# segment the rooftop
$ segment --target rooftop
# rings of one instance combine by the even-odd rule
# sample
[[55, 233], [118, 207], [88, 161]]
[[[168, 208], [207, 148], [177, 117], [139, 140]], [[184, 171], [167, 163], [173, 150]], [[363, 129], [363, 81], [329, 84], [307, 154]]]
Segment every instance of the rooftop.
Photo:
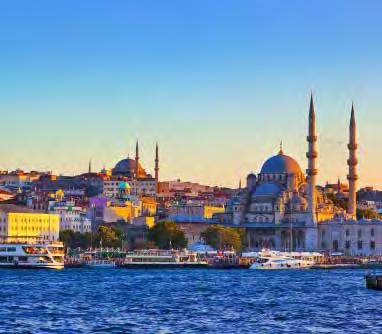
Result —
[[0, 202], [0, 211], [7, 213], [31, 213], [38, 214], [41, 213], [23, 206], [21, 206], [13, 204], [1, 204]]

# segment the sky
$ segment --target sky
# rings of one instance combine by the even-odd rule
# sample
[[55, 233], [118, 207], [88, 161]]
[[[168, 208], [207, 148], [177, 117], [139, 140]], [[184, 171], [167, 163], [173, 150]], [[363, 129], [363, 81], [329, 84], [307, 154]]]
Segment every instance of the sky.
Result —
[[187, 1], [169, 0], [64, 0], [59, 1], [1, 0], [0, 5], [0, 169], [51, 170], [56, 173], [72, 175], [87, 170], [90, 158], [94, 170], [112, 166], [130, 153], [132, 157], [135, 141], [139, 139], [141, 150], [141, 162], [148, 172], [153, 172], [155, 142], [160, 146], [160, 176], [161, 180], [180, 179], [221, 186], [235, 186], [251, 172], [259, 173], [264, 160], [277, 153], [281, 139], [285, 153], [295, 158], [305, 171], [307, 163], [305, 156], [309, 100], [311, 90], [314, 95], [317, 116], [319, 159], [319, 182], [336, 182], [338, 177], [346, 183], [348, 127], [352, 100], [355, 107], [358, 129], [360, 186], [372, 185], [382, 189], [381, 163], [382, 123], [381, 101], [382, 75], [382, 42], [381, 0], [325, 0], [191, 0]]

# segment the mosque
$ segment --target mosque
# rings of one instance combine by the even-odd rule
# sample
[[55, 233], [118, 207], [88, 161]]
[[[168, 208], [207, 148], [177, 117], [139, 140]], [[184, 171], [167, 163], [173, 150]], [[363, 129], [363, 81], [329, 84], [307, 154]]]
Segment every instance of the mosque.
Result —
[[[316, 119], [313, 97], [311, 95], [309, 113], [309, 128], [307, 137], [308, 147], [307, 157], [308, 161], [308, 168], [305, 174], [296, 160], [284, 153], [282, 145], [278, 154], [266, 160], [261, 169], [259, 174], [249, 174], [247, 178], [247, 188], [240, 193], [237, 203], [233, 210], [233, 221], [236, 226], [246, 227], [249, 248], [258, 250], [264, 248], [283, 250], [318, 250], [324, 245], [319, 231], [321, 226], [325, 226], [330, 222], [355, 222], [356, 216], [356, 204], [357, 160], [356, 125], [353, 105], [351, 111], [349, 145], [348, 143], [349, 157], [348, 162], [349, 172], [348, 176], [349, 188], [348, 211], [346, 212], [341, 208], [337, 207], [326, 196], [320, 187], [317, 187], [317, 177], [318, 171], [316, 164], [318, 155], [317, 146]], [[341, 247], [338, 243], [337, 248]]]
[[140, 163], [139, 144], [137, 140], [136, 145], [135, 159], [131, 159], [129, 156], [119, 161], [111, 171], [111, 174], [108, 180], [104, 180], [103, 188], [104, 194], [108, 197], [112, 197], [118, 193], [118, 189], [117, 187], [120, 183], [120, 181], [127, 181], [132, 194], [146, 196], [155, 197], [159, 190], [159, 149], [158, 144], [156, 144], [155, 151], [155, 158], [154, 177], [145, 170]]
[[[131, 159], [129, 156], [126, 158], [119, 161], [112, 170], [112, 176], [117, 177], [123, 177], [129, 180], [138, 179], [143, 179], [152, 178], [152, 176], [147, 173], [140, 163], [139, 148], [139, 144], [137, 140], [136, 144], [136, 148], [135, 159]], [[159, 151], [158, 144], [156, 144], [155, 151], [155, 180], [159, 181], [158, 180], [159, 168]]]

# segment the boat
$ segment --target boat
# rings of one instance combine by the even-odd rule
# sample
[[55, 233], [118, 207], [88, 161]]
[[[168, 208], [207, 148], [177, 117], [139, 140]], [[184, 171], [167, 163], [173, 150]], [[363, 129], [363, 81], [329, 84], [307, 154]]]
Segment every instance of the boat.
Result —
[[194, 268], [204, 268], [208, 267], [208, 262], [203, 260], [198, 259], [197, 253], [187, 251], [165, 250], [140, 250], [132, 252], [127, 252], [126, 257], [116, 264], [118, 267], [132, 269], [159, 269]]
[[250, 267], [250, 269], [260, 269], [264, 270], [277, 269], [308, 269], [312, 268], [315, 264], [315, 258], [322, 255], [318, 253], [313, 253], [305, 252], [301, 253], [297, 252], [274, 252], [259, 252], [253, 263]]
[[110, 260], [96, 259], [92, 259], [84, 262], [83, 267], [90, 268], [110, 269], [116, 268], [117, 267], [115, 262]]
[[382, 291], [382, 274], [377, 274], [375, 270], [373, 270], [373, 274], [371, 271], [368, 271], [367, 275], [365, 276], [366, 288], [369, 289]]
[[16, 243], [9, 242], [9, 243], [0, 243], [0, 268], [35, 268], [58, 269], [64, 269], [64, 247], [62, 243], [58, 242], [47, 243], [43, 242], [29, 243]]

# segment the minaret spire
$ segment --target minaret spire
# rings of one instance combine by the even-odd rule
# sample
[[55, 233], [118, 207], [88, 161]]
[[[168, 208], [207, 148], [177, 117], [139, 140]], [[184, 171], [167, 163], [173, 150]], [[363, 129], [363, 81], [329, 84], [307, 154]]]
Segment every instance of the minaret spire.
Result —
[[155, 154], [155, 174], [156, 190], [157, 194], [159, 191], [159, 148], [158, 143], [156, 143]]
[[136, 143], [136, 147], [135, 160], [135, 178], [138, 179], [139, 175], [139, 144], [137, 139]]
[[349, 169], [349, 173], [347, 177], [349, 182], [349, 196], [348, 209], [348, 213], [352, 218], [356, 219], [356, 190], [358, 177], [357, 172], [357, 166], [358, 162], [357, 155], [357, 150], [358, 146], [356, 140], [356, 124], [354, 108], [354, 104], [352, 103], [350, 123], [349, 130], [349, 142], [348, 146], [349, 154], [349, 158], [347, 162]]
[[90, 174], [92, 170], [91, 162], [91, 158], [89, 161], [88, 172]]
[[307, 154], [308, 162], [308, 167], [307, 171], [308, 179], [308, 206], [309, 222], [311, 226], [315, 226], [317, 222], [317, 204], [316, 187], [316, 183], [318, 171], [316, 167], [316, 161], [318, 154], [316, 145], [317, 141], [316, 125], [315, 112], [313, 98], [313, 94], [311, 93], [309, 113], [309, 131], [307, 139], [308, 145], [308, 150]]

